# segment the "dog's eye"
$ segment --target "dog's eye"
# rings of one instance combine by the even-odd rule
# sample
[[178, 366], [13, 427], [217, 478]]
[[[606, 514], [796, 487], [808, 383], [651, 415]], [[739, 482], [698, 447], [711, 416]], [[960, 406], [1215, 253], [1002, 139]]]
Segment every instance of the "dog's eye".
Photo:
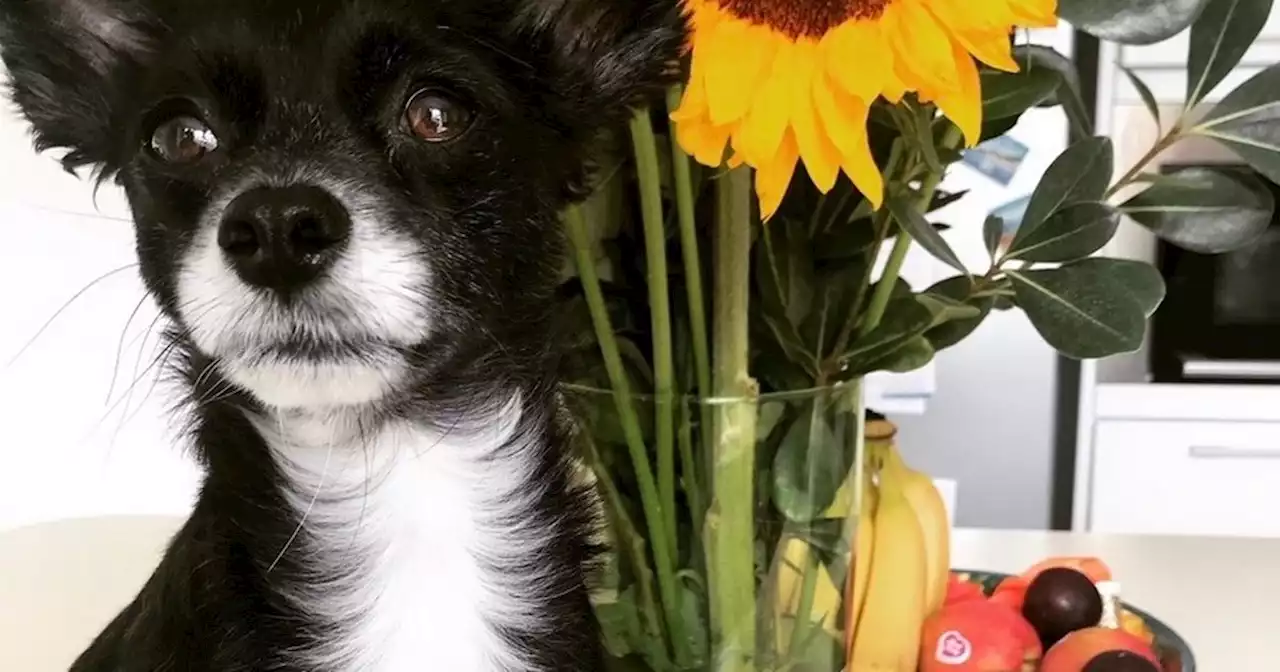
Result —
[[191, 163], [198, 160], [218, 148], [219, 143], [215, 133], [203, 122], [191, 116], [177, 116], [162, 123], [153, 131], [149, 146], [154, 155], [167, 163], [182, 164]]
[[418, 138], [431, 143], [440, 143], [452, 140], [462, 135], [470, 126], [473, 120], [473, 113], [460, 103], [437, 90], [427, 89], [415, 93], [410, 99], [405, 110], [404, 119], [409, 131]]

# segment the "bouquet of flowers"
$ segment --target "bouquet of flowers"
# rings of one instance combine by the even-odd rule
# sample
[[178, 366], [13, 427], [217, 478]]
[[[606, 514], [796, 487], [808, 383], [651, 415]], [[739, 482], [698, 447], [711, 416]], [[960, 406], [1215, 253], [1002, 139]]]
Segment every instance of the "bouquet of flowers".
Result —
[[[993, 310], [1022, 310], [1049, 345], [1071, 358], [1098, 358], [1137, 350], [1165, 292], [1161, 274], [1144, 262], [1099, 256], [1121, 225], [1141, 225], [1174, 244], [1205, 254], [1248, 246], [1268, 226], [1275, 203], [1257, 178], [1203, 167], [1155, 175], [1147, 167], [1163, 150], [1191, 136], [1218, 140], [1270, 179], [1280, 180], [1280, 67], [1267, 69], [1212, 105], [1201, 103], [1239, 63], [1271, 11], [1271, 0], [685, 0], [691, 31], [684, 85], [670, 91], [664, 109], [639, 110], [626, 130], [600, 140], [600, 171], [592, 197], [564, 214], [574, 261], [562, 287], [565, 398], [581, 429], [578, 446], [606, 505], [610, 553], [595, 602], [606, 645], [620, 670], [916, 670], [922, 621], [937, 606], [939, 573], [947, 570], [946, 532], [921, 505], [905, 517], [888, 485], [913, 475], [868, 421], [860, 383], [869, 373], [914, 371], [973, 332]], [[1145, 45], [1190, 30], [1189, 83], [1183, 108], [1145, 158], [1117, 175], [1111, 140], [1095, 136], [1073, 62], [1051, 49], [1025, 43], [1021, 29], [1056, 26], [1061, 19], [1104, 40]], [[965, 196], [940, 190], [944, 175], [967, 151], [1010, 130], [1029, 109], [1060, 107], [1070, 122], [1073, 142], [1045, 173], [1018, 224], [996, 217], [942, 227], [930, 215]], [[916, 245], [956, 272], [931, 287], [913, 287], [900, 276], [904, 258]], [[982, 235], [991, 258], [984, 269], [964, 265], [947, 238]], [[890, 582], [883, 567], [911, 567], [916, 579]], [[1161, 113], [1145, 84], [1129, 74], [1155, 116]]]

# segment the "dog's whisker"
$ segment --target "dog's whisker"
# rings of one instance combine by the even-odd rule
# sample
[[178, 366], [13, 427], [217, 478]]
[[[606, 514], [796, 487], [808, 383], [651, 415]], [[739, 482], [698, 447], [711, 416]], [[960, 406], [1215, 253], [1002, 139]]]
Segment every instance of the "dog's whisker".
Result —
[[[267, 573], [271, 573], [282, 559], [303, 529], [319, 498], [326, 482], [334, 449], [336, 434], [339, 423], [336, 419], [331, 421], [331, 432], [326, 451], [324, 463], [314, 492], [295, 529], [268, 568]], [[277, 411], [281, 431], [283, 437], [283, 411]]]
[[114, 389], [118, 379], [120, 365], [130, 327], [137, 316], [149, 298], [144, 295], [138, 302], [130, 314], [122, 330], [117, 344], [114, 363], [112, 370], [112, 376], [108, 388], [104, 404], [108, 404], [114, 393]]
[[6, 370], [13, 366], [51, 327], [73, 304], [98, 284], [119, 274], [138, 267], [139, 263], [133, 263], [109, 271], [99, 276], [78, 291], [51, 315], [36, 332], [8, 361], [5, 366]]
[[[129, 415], [121, 425], [122, 426], [130, 422], [138, 416], [145, 408], [147, 403], [158, 386], [161, 379], [159, 373], [152, 377], [151, 384], [143, 398], [139, 403], [138, 407]], [[169, 359], [177, 348], [169, 348], [163, 351], [162, 360], [159, 365], [158, 372], [164, 370], [169, 364]]]
[[[88, 431], [88, 436], [91, 436], [101, 429], [103, 424], [112, 416], [129, 397], [128, 395], [159, 365], [163, 358], [162, 356], [157, 356], [131, 383], [119, 399], [112, 403], [95, 423], [93, 427]], [[175, 344], [168, 344], [162, 352], [164, 353], [177, 346]]]

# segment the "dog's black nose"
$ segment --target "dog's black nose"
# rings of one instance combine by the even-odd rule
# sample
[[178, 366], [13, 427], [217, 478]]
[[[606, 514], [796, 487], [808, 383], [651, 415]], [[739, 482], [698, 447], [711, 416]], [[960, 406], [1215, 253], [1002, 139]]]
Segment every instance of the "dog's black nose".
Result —
[[248, 284], [286, 293], [298, 289], [315, 279], [331, 265], [344, 249], [351, 233], [351, 221], [346, 209], [327, 191], [313, 186], [291, 186], [280, 188], [261, 187], [247, 191], [233, 200], [226, 210], [218, 232], [218, 244], [239, 276]]

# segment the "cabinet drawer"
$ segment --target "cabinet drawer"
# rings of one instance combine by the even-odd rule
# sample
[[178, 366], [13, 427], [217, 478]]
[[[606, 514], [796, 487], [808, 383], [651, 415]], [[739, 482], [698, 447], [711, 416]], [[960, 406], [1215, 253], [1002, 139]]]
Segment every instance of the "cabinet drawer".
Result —
[[1104, 421], [1097, 424], [1090, 525], [1094, 532], [1280, 537], [1280, 422], [1192, 422]]

